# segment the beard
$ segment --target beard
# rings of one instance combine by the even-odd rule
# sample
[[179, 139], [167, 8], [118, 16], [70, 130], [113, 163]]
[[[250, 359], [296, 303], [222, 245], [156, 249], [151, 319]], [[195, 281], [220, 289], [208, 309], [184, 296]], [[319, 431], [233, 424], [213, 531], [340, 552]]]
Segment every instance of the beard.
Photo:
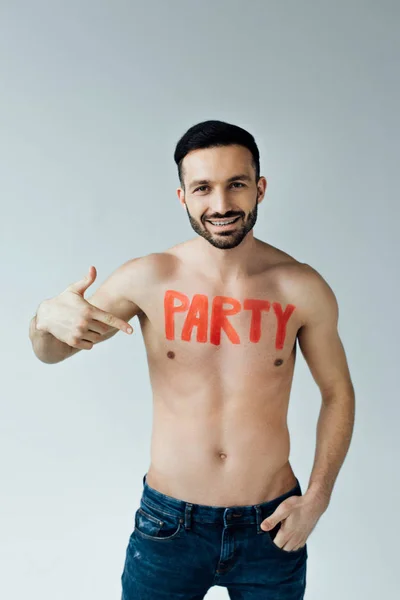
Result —
[[215, 247], [221, 249], [229, 249], [234, 248], [239, 245], [248, 233], [254, 226], [257, 220], [258, 208], [258, 203], [256, 199], [255, 207], [249, 212], [245, 221], [241, 222], [242, 217], [240, 217], [238, 222], [234, 224], [237, 226], [230, 231], [223, 231], [213, 233], [206, 228], [206, 226], [194, 219], [188, 211], [187, 205], [185, 204], [190, 224], [193, 230]]

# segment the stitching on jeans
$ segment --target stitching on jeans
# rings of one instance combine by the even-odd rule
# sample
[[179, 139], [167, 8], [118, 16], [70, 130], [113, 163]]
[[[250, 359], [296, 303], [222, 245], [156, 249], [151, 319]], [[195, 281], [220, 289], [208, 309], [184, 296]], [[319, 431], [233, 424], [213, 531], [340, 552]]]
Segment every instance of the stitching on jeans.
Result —
[[143, 515], [150, 520], [159, 525], [160, 523], [160, 519], [157, 518], [150, 514], [149, 514], [146, 512], [140, 507], [138, 510], [139, 513]]
[[165, 515], [178, 519], [181, 515], [177, 513], [171, 513], [162, 509], [159, 506], [147, 501], [142, 498], [142, 502], [149, 508], [159, 512]]
[[166, 541], [174, 538], [178, 536], [183, 529], [183, 525], [180, 521], [177, 529], [172, 535], [168, 536], [166, 536], [158, 537], [143, 533], [139, 528], [135, 527], [134, 532], [145, 538], [156, 541]]

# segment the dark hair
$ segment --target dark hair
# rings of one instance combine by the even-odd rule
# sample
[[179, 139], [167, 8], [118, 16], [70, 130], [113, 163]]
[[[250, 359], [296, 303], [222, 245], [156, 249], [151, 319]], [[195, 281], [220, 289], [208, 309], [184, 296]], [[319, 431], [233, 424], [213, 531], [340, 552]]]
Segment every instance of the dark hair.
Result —
[[252, 166], [254, 167], [257, 183], [260, 176], [260, 170], [259, 151], [253, 136], [244, 129], [238, 126], [217, 120], [207, 120], [199, 123], [190, 127], [177, 143], [174, 155], [174, 159], [178, 167], [178, 174], [181, 186], [184, 190], [184, 175], [182, 167], [182, 163], [185, 156], [191, 151], [196, 149], [230, 145], [235, 144], [241, 145], [249, 149], [253, 157]]

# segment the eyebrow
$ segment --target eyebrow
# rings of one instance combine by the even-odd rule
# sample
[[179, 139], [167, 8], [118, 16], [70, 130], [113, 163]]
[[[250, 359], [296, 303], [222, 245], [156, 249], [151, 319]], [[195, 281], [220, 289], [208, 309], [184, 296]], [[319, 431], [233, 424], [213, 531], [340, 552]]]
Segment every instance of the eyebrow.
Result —
[[[246, 174], [238, 174], [240, 175], [235, 175], [227, 179], [227, 183], [229, 183], [240, 179], [246, 181], [251, 182], [252, 180], [250, 176]], [[209, 180], [204, 179], [202, 180], [194, 180], [190, 183], [189, 188], [191, 189], [196, 186], [201, 185], [205, 185], [211, 183], [211, 181]]]

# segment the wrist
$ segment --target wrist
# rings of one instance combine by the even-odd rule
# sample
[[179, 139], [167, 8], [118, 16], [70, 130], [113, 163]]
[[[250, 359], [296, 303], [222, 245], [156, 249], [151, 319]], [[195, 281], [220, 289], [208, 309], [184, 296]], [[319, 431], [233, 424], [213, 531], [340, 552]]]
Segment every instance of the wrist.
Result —
[[324, 487], [320, 485], [315, 483], [311, 483], [308, 488], [304, 494], [310, 501], [317, 503], [326, 508], [328, 507], [330, 499], [330, 495]]

